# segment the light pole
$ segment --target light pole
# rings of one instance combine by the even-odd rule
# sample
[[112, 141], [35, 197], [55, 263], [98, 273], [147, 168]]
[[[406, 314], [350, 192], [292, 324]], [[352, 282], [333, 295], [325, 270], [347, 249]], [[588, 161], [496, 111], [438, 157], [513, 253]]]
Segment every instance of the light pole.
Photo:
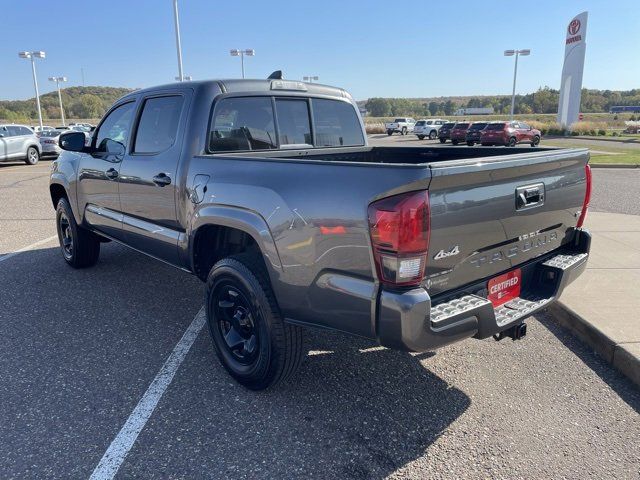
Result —
[[247, 49], [241, 50], [237, 49], [234, 49], [230, 50], [230, 55], [233, 56], [240, 56], [241, 58], [241, 62], [242, 76], [243, 80], [245, 78], [244, 65], [244, 56], [255, 56], [255, 50], [253, 49]]
[[179, 76], [175, 77], [175, 80], [178, 81], [192, 81], [192, 77], [188, 75], [183, 75], [182, 80]]
[[307, 82], [312, 83], [319, 80], [319, 77], [317, 76], [304, 76], [303, 79], [303, 81]]
[[59, 77], [49, 77], [49, 80], [52, 81], [56, 82], [59, 100], [60, 109], [62, 121], [62, 125], [65, 126], [65, 121], [63, 105], [61, 95], [60, 86], [60, 82], [66, 82], [67, 78], [63, 76]]
[[179, 76], [179, 81], [184, 81], [182, 58], [181, 45], [179, 24], [178, 7], [178, 0], [173, 0], [174, 15], [175, 29], [176, 43], [178, 64]]
[[37, 80], [36, 75], [35, 62], [35, 58], [40, 58], [45, 59], [46, 55], [44, 51], [34, 51], [32, 52], [25, 51], [17, 53], [20, 58], [27, 58], [31, 60], [32, 66], [32, 70], [36, 101], [39, 120], [39, 124], [42, 131], [43, 124], [41, 109]]
[[517, 73], [518, 59], [519, 55], [526, 56], [530, 55], [530, 49], [524, 49], [520, 50], [504, 50], [504, 56], [515, 56], [515, 62], [513, 83], [512, 98], [511, 106], [510, 119], [513, 120], [514, 115], [515, 99], [516, 81]]

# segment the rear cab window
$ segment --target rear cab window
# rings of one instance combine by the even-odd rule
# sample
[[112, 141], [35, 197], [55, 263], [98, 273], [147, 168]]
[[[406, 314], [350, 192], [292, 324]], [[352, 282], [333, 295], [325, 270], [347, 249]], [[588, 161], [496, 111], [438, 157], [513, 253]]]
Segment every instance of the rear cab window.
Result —
[[215, 105], [210, 125], [208, 150], [212, 153], [236, 151], [271, 150], [277, 149], [316, 148], [354, 146], [363, 146], [365, 142], [359, 118], [352, 103], [339, 100], [309, 97], [265, 96], [248, 96], [246, 97], [229, 97], [218, 100]]
[[144, 102], [137, 129], [133, 151], [135, 153], [158, 153], [166, 150], [174, 144], [177, 136], [178, 126], [183, 104], [183, 97], [179, 95], [172, 95], [168, 96], [147, 98]]

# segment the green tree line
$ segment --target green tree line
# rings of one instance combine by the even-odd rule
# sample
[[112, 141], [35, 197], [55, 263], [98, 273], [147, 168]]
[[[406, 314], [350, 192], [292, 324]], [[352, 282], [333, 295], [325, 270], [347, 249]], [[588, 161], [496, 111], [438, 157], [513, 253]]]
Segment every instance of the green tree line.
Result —
[[[62, 89], [61, 94], [66, 117], [87, 119], [94, 118], [100, 118], [111, 105], [119, 98], [132, 90], [123, 88], [89, 86], [87, 87], [73, 87]], [[0, 101], [0, 119], [7, 121], [26, 121], [38, 119], [35, 98], [27, 100], [18, 100], [12, 101], [6, 100]], [[57, 90], [40, 96], [43, 119], [60, 119], [60, 111]]]
[[[511, 95], [499, 96], [443, 97], [432, 99], [384, 98], [369, 98], [364, 105], [370, 115], [376, 117], [384, 117], [406, 115], [411, 115], [416, 117], [433, 116], [451, 116], [458, 108], [481, 107], [493, 107], [496, 114], [509, 114], [511, 106]], [[626, 91], [583, 89], [581, 100], [581, 112], [590, 113], [608, 112], [610, 107], [618, 105], [640, 105], [640, 89], [634, 89]], [[539, 88], [536, 92], [523, 95], [516, 95], [514, 109], [516, 114], [544, 114], [557, 113], [559, 97], [559, 91], [546, 86]]]

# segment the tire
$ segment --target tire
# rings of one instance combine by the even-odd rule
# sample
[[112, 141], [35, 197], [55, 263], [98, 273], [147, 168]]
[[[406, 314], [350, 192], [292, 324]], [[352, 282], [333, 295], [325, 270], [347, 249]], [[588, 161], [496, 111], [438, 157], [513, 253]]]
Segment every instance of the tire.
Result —
[[466, 142], [467, 146], [474, 146], [475, 143], [472, 141], [468, 141]]
[[515, 137], [511, 137], [506, 145], [506, 146], [511, 147], [515, 147], [517, 143], [517, 141]]
[[459, 141], [457, 140], [451, 140], [452, 144], [454, 145], [458, 145]]
[[247, 254], [241, 254], [222, 259], [213, 266], [207, 278], [205, 299], [208, 327], [219, 360], [228, 373], [239, 383], [251, 390], [263, 390], [273, 386], [289, 378], [299, 368], [303, 355], [302, 328], [284, 322], [268, 280], [268, 276], [260, 261]]
[[442, 144], [446, 143], [446, 139], [444, 138], [440, 138], [439, 140], [441, 144]]
[[387, 130], [387, 135], [390, 136], [394, 133], [393, 132], [392, 130]]
[[535, 137], [534, 135], [533, 141], [531, 143], [531, 147], [537, 147], [540, 142], [540, 137], [536, 135]]
[[33, 165], [37, 164], [40, 158], [40, 155], [36, 147], [31, 146], [27, 149], [27, 153], [25, 159], [25, 163], [28, 165]]
[[425, 136], [423, 135], [417, 135], [418, 139], [420, 140], [424, 140]]
[[437, 132], [434, 130], [432, 130], [429, 135], [429, 139], [431, 140], [435, 140], [437, 137]]
[[99, 259], [100, 247], [100, 240], [97, 235], [77, 225], [70, 206], [67, 199], [63, 198], [59, 200], [56, 210], [56, 226], [62, 255], [67, 264], [76, 269], [89, 267], [95, 265]]

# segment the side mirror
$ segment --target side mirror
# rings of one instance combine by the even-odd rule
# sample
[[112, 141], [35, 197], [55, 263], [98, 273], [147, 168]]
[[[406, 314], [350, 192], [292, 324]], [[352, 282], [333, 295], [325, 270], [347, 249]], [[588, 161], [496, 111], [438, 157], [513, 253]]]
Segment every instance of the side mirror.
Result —
[[71, 131], [60, 135], [59, 142], [60, 147], [64, 150], [76, 152], [80, 152], [84, 151], [85, 147], [85, 136], [83, 132], [79, 132]]
[[117, 141], [106, 138], [105, 141], [106, 152], [117, 157], [118, 158], [122, 158], [126, 152], [125, 146], [121, 143]]

